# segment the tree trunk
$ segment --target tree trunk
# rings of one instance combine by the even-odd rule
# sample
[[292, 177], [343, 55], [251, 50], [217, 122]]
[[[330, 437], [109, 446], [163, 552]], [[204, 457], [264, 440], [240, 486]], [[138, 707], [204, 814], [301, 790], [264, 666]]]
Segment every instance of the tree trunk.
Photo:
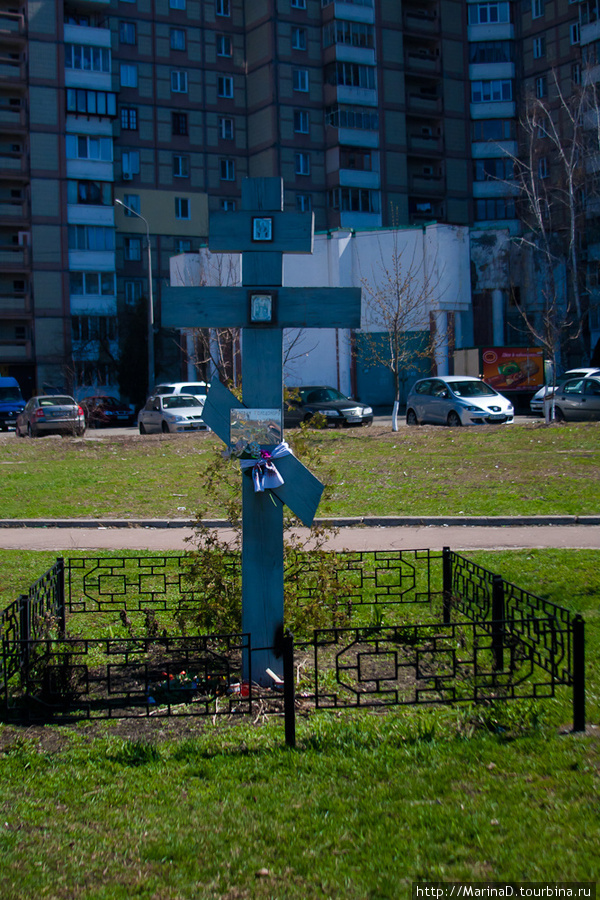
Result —
[[394, 402], [392, 414], [392, 430], [397, 433], [398, 430], [398, 416], [399, 402], [397, 398]]

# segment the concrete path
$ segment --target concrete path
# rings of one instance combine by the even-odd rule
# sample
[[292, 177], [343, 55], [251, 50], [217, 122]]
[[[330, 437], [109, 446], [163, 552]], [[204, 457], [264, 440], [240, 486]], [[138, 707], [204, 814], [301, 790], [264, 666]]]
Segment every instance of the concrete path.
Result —
[[[338, 520], [339, 533], [327, 543], [332, 549], [365, 550], [410, 549], [440, 549], [446, 545], [454, 550], [552, 548], [585, 549], [600, 549], [600, 517], [516, 517], [459, 519], [460, 524], [453, 518], [407, 519]], [[186, 538], [193, 535], [191, 522], [183, 520], [81, 520], [25, 521], [0, 520], [0, 548], [66, 552], [70, 550], [125, 550], [182, 551], [191, 547]], [[224, 539], [233, 534], [221, 523], [214, 522], [222, 528]], [[299, 528], [299, 534], [308, 536], [307, 530]]]

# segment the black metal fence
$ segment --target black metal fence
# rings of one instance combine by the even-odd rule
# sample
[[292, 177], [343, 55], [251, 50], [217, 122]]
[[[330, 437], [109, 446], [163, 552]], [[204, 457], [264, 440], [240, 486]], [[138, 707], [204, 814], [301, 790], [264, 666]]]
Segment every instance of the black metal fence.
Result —
[[[190, 582], [187, 556], [93, 557], [61, 559], [0, 615], [1, 653], [0, 714], [6, 721], [39, 720], [65, 721], [101, 717], [194, 715], [285, 714], [287, 743], [293, 742], [295, 708], [339, 708], [470, 702], [553, 697], [558, 686], [572, 689], [574, 730], [585, 729], [584, 625], [582, 617], [523, 590], [448, 549], [441, 552], [425, 550], [336, 553], [334, 583], [327, 588], [344, 610], [351, 627], [318, 628], [296, 641], [287, 633], [279, 650], [283, 655], [284, 682], [262, 689], [252, 679], [253, 651], [249, 634], [188, 634], [180, 612], [209, 601], [210, 586]], [[296, 602], [309, 604], [318, 599], [320, 558], [309, 553], [296, 555], [287, 562], [286, 579], [294, 585]], [[239, 560], [234, 556], [228, 561], [232, 578], [239, 578]]]

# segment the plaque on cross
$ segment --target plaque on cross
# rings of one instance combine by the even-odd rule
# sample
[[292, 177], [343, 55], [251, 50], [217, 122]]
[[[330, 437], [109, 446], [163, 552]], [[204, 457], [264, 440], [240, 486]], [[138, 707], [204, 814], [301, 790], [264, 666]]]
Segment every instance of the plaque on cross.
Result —
[[[219, 212], [210, 214], [208, 246], [211, 253], [242, 253], [242, 285], [234, 287], [174, 287], [163, 289], [162, 326], [170, 328], [207, 328], [238, 327], [242, 329], [242, 378], [243, 406], [248, 409], [283, 408], [283, 328], [360, 328], [361, 288], [313, 288], [283, 286], [283, 253], [313, 253], [314, 221], [313, 213], [283, 212], [283, 183], [281, 178], [247, 178], [242, 184], [242, 209], [237, 212]], [[273, 684], [268, 670], [282, 677], [282, 667], [277, 655], [277, 636], [283, 633], [283, 503], [306, 525], [312, 524], [324, 486], [293, 454], [277, 458], [277, 466], [284, 484], [269, 492], [256, 492], [251, 479], [242, 478], [242, 632], [250, 634], [252, 658], [245, 675], [263, 686]], [[240, 400], [216, 380], [209, 390], [203, 413], [204, 421], [229, 446], [231, 410], [240, 408]]]

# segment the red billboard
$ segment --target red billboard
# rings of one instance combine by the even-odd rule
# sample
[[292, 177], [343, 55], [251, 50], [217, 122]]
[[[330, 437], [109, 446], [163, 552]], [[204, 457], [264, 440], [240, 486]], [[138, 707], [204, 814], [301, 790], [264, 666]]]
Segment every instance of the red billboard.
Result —
[[500, 392], [507, 391], [537, 391], [544, 383], [544, 365], [543, 350], [539, 348], [525, 348], [495, 347], [481, 350], [483, 377], [485, 381]]

